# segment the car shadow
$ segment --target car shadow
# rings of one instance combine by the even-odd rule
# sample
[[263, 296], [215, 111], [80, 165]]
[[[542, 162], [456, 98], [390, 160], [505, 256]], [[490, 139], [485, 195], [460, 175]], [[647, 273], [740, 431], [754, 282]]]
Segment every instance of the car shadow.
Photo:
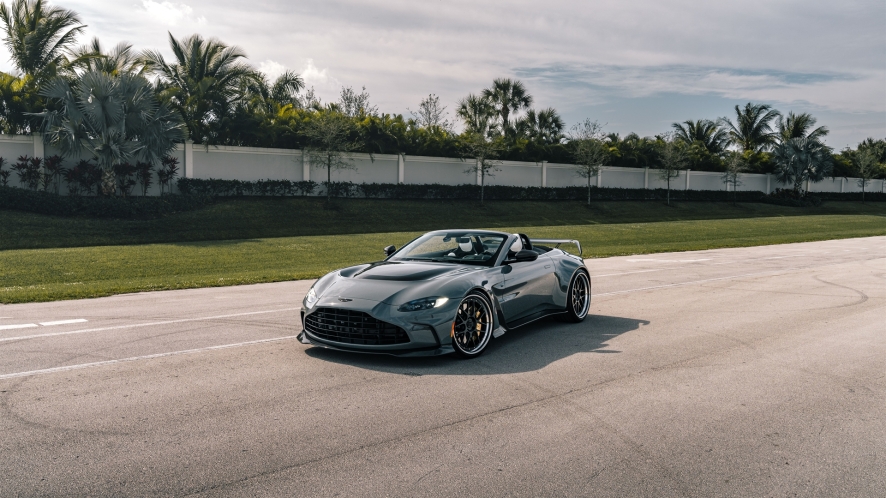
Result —
[[385, 355], [350, 353], [316, 347], [308, 348], [305, 353], [314, 358], [364, 369], [409, 376], [432, 375], [492, 375], [535, 371], [561, 359], [580, 353], [617, 354], [621, 351], [609, 349], [608, 341], [615, 337], [638, 329], [650, 323], [645, 320], [610, 316], [590, 315], [580, 324], [564, 323], [548, 319], [530, 324], [510, 332], [492, 341], [483, 355], [471, 360], [460, 360], [454, 355], [434, 357], [404, 358]]

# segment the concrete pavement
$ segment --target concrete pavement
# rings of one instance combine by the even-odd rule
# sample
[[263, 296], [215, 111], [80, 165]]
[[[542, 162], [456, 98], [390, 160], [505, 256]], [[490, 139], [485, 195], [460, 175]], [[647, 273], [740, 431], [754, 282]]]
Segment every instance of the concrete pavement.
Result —
[[295, 496], [581, 495], [602, 496], [886, 496], [886, 237], [588, 260], [593, 282], [592, 316], [578, 326], [545, 320], [503, 335], [479, 358], [468, 362], [450, 358], [412, 359], [344, 354], [298, 344], [297, 308], [311, 281], [137, 294], [81, 301], [0, 306], [0, 496], [116, 495]]

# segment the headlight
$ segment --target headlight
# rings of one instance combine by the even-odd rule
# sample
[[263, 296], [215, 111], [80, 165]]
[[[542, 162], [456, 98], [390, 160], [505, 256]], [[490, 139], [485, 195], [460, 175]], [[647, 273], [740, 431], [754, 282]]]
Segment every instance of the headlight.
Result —
[[315, 291], [313, 286], [309, 291], [305, 298], [304, 303], [307, 308], [312, 308], [315, 303], [316, 303], [318, 299]]
[[408, 312], [432, 309], [444, 305], [449, 299], [445, 297], [433, 297], [429, 298], [425, 298], [411, 301], [399, 306], [398, 311], [403, 312]]

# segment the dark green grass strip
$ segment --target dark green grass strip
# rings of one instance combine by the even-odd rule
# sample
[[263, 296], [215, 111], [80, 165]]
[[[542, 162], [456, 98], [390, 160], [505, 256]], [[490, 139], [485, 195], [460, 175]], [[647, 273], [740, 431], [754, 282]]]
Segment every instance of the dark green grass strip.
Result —
[[71, 247], [227, 240], [318, 235], [333, 235], [406, 231], [425, 231], [443, 228], [586, 225], [649, 222], [861, 214], [886, 216], [886, 203], [828, 202], [817, 208], [800, 208], [751, 203], [737, 204], [706, 202], [679, 203], [669, 207], [657, 202], [595, 202], [589, 207], [577, 202], [495, 201], [482, 206], [475, 202], [342, 199], [327, 207], [323, 199], [309, 198], [244, 198], [223, 200], [202, 209], [145, 221], [55, 217], [0, 210], [0, 249]]

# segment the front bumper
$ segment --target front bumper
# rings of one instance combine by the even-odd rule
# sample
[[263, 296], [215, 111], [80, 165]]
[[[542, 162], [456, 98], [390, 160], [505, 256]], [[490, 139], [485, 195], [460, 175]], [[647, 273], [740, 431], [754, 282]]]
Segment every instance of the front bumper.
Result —
[[[337, 299], [327, 300], [322, 299], [310, 309], [301, 308], [301, 319], [303, 331], [297, 337], [302, 343], [342, 351], [393, 355], [398, 356], [436, 356], [453, 352], [450, 335], [452, 325], [458, 305], [458, 300], [451, 300], [439, 308], [418, 312], [400, 312], [392, 305], [361, 299], [354, 299], [346, 303], [340, 303]], [[313, 334], [305, 324], [305, 317], [321, 308], [332, 308], [363, 312], [378, 320], [403, 328], [409, 338], [409, 343], [381, 345], [357, 344], [333, 341]]]

